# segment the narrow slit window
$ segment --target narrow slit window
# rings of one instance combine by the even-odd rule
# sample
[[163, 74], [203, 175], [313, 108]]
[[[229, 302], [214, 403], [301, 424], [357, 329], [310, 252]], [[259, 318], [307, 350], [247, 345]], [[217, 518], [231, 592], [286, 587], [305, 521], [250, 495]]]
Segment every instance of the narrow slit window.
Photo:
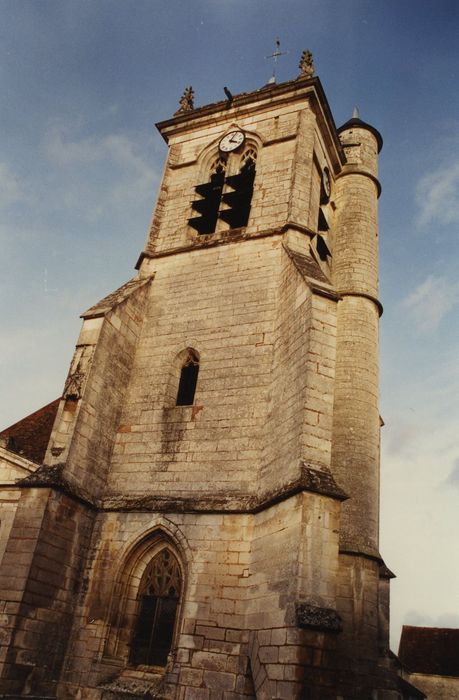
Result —
[[190, 352], [185, 362], [182, 366], [181, 370], [178, 390], [176, 402], [177, 406], [193, 405], [199, 371], [199, 361], [197, 357], [194, 353]]

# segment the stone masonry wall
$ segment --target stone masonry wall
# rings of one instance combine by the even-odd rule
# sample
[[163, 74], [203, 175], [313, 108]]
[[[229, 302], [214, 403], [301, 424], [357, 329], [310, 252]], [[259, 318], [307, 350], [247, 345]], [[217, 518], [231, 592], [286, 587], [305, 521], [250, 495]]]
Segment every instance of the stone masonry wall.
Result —
[[[117, 434], [107, 492], [111, 494], [147, 494], [198, 497], [252, 492], [255, 487], [260, 466], [261, 434], [266, 418], [266, 402], [270, 379], [280, 239], [261, 239], [158, 259], [150, 263], [155, 275], [148, 307]], [[198, 382], [193, 406], [174, 406], [179, 378], [175, 368], [178, 356], [188, 347], [194, 348], [200, 355]]]
[[[94, 532], [93, 549], [83, 576], [88, 585], [83, 585], [63, 680], [69, 691], [81, 685], [96, 686], [126, 667], [135, 618], [137, 586], [142, 574], [133, 555], [142, 542], [142, 566], [147, 565], [161, 537], [175, 550], [184, 568], [184, 591], [178, 632], [174, 644], [174, 666], [169, 676], [177, 687], [177, 698], [213, 700], [227, 700], [255, 696], [251, 677], [260, 697], [299, 698], [305, 657], [311, 657], [323, 646], [322, 634], [314, 633], [307, 637], [308, 650], [296, 625], [295, 604], [299, 598], [321, 604], [333, 605], [333, 577], [336, 571], [337, 549], [336, 519], [338, 505], [326, 497], [302, 494], [254, 515], [113, 513], [100, 514]], [[271, 685], [278, 695], [268, 695]], [[312, 556], [315, 566], [309, 567]]]
[[85, 374], [81, 380], [81, 395], [74, 399], [63, 399], [59, 408], [46, 457], [46, 464], [65, 464], [64, 477], [93, 498], [99, 496], [104, 488], [115, 433], [118, 428], [121, 408], [129, 378], [134, 354], [143, 318], [143, 306], [148, 286], [143, 286], [124, 301], [106, 313], [104, 318], [89, 318], [84, 321], [77, 345], [77, 352], [81, 348], [89, 357], [84, 369]]
[[8, 488], [9, 489], [2, 488], [0, 500], [0, 565], [2, 560], [9, 538], [21, 493], [20, 489]]
[[80, 586], [80, 575], [92, 525], [91, 512], [61, 494], [45, 489], [27, 489], [23, 490], [2, 564], [0, 587], [4, 619], [4, 628], [0, 656], [1, 661], [0, 688], [3, 693], [52, 694], [59, 679], [73, 617], [74, 596]]
[[414, 673], [407, 675], [409, 682], [426, 694], [427, 700], [459, 700], [459, 678], [455, 677], [437, 676]]
[[263, 456], [261, 474], [264, 486], [270, 491], [297, 477], [302, 450], [301, 440], [303, 425], [300, 418], [306, 398], [308, 376], [305, 367], [310, 339], [311, 315], [311, 292], [284, 251], [280, 260], [280, 278], [277, 283], [276, 313], [273, 339], [271, 375], [263, 436]]
[[303, 460], [316, 468], [329, 467], [330, 463], [336, 324], [335, 302], [312, 294], [308, 285], [284, 253], [277, 302], [277, 312], [269, 404], [265, 431], [262, 475], [265, 485], [270, 489], [277, 488], [298, 475], [299, 461]]
[[[170, 156], [165, 171], [151, 230], [148, 251], [159, 253], [186, 245], [195, 240], [206, 240], [207, 236], [200, 236], [188, 226], [187, 222], [192, 215], [191, 202], [196, 199], [195, 186], [209, 180], [211, 161], [218, 156], [218, 142], [228, 128], [228, 124], [215, 123], [215, 125], [197, 126], [194, 133], [189, 131], [171, 137], [169, 142]], [[307, 108], [307, 100], [301, 105], [291, 105], [275, 109], [268, 108], [259, 114], [246, 115], [235, 112], [233, 128], [244, 129], [249, 141], [257, 147], [256, 178], [249, 223], [246, 230], [249, 234], [282, 225], [288, 218], [290, 192], [299, 110]], [[239, 154], [230, 154], [227, 167], [232, 170], [232, 162], [239, 162]], [[266, 143], [260, 148], [262, 142]]]
[[11, 452], [0, 445], [0, 564], [7, 545], [19, 501], [21, 494], [21, 490], [15, 487], [15, 482], [20, 479], [26, 477], [37, 469], [38, 465], [34, 463], [22, 456]]
[[[380, 654], [378, 629], [379, 619], [378, 615], [379, 599], [379, 563], [370, 559], [347, 554], [342, 554], [339, 561], [340, 565], [338, 578], [337, 599], [337, 609], [343, 620], [343, 631], [337, 641], [338, 660], [341, 665], [362, 678], [366, 672], [370, 678], [374, 671]], [[356, 686], [356, 697], [360, 697], [357, 693], [358, 688]]]
[[341, 535], [341, 545], [355, 551], [377, 554], [379, 541], [379, 413], [378, 312], [374, 303], [364, 298], [348, 296], [338, 303], [338, 323], [336, 380], [334, 398], [332, 469], [336, 481], [351, 497], [343, 506], [343, 517]]
[[372, 132], [362, 128], [343, 131], [341, 135], [345, 144], [354, 144], [347, 149], [349, 161], [336, 183], [336, 230], [333, 263], [333, 278], [338, 292], [344, 297], [338, 304], [337, 339], [337, 356], [333, 424], [332, 470], [338, 483], [351, 497], [343, 506], [341, 537], [341, 549], [378, 555], [379, 529], [379, 346], [378, 330], [380, 310], [377, 303], [378, 277], [377, 185], [374, 179], [377, 171], [377, 142]]

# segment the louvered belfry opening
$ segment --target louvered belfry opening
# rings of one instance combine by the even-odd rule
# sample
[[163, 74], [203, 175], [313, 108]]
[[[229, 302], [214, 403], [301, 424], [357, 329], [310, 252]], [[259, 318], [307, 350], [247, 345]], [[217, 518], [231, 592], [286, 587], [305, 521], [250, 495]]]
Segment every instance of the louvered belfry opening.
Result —
[[225, 178], [226, 161], [220, 157], [213, 165], [209, 182], [196, 186], [195, 191], [201, 198], [192, 202], [192, 209], [200, 214], [189, 219], [188, 224], [200, 234], [209, 234], [214, 232], [216, 227], [217, 223]]
[[226, 178], [225, 183], [232, 189], [223, 193], [222, 200], [229, 207], [220, 211], [220, 218], [229, 224], [230, 228], [239, 228], [247, 225], [249, 218], [255, 175], [255, 153], [250, 151], [244, 154], [242, 165], [238, 174]]
[[195, 191], [201, 198], [192, 202], [192, 209], [200, 214], [189, 219], [188, 224], [200, 234], [212, 234], [216, 229], [219, 218], [227, 223], [230, 228], [238, 228], [248, 225], [255, 178], [256, 153], [255, 149], [250, 148], [242, 155], [240, 168], [237, 174], [225, 177], [227, 163], [223, 157], [219, 157], [212, 166], [209, 182], [195, 186]]
[[139, 603], [139, 610], [130, 653], [130, 663], [134, 665], [165, 666], [172, 645], [177, 611], [181, 593], [181, 574], [177, 559], [169, 549], [165, 547], [151, 560], [142, 577], [138, 593]]

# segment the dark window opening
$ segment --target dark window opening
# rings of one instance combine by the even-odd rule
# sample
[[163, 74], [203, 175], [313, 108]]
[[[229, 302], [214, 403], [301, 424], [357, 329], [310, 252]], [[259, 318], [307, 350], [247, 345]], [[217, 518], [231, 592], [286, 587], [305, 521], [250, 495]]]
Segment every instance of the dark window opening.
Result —
[[230, 228], [239, 228], [247, 225], [249, 218], [255, 175], [255, 161], [252, 157], [248, 157], [245, 161], [240, 171], [237, 175], [227, 177], [225, 182], [233, 191], [224, 193], [221, 200], [229, 207], [220, 211], [219, 217], [229, 224]]
[[193, 404], [196, 388], [199, 370], [199, 360], [191, 351], [181, 369], [180, 379], [179, 384], [176, 402], [176, 406], [184, 406]]
[[192, 209], [200, 214], [189, 219], [188, 224], [200, 234], [209, 234], [214, 232], [216, 227], [224, 182], [225, 178], [225, 172], [224, 165], [219, 162], [210, 178], [209, 182], [195, 187], [195, 191], [201, 198], [192, 202]]
[[327, 220], [323, 211], [321, 207], [319, 210], [318, 221], [318, 231], [327, 231], [329, 230], [329, 226]]
[[318, 253], [321, 260], [326, 261], [328, 257], [331, 257], [331, 253], [329, 249], [323, 236], [319, 234], [317, 237], [316, 247]]
[[170, 550], [164, 548], [150, 563], [143, 575], [139, 589], [139, 595], [140, 605], [130, 655], [130, 662], [135, 665], [142, 665], [165, 666], [172, 644], [177, 612], [181, 590], [181, 579], [179, 566], [177, 560]]

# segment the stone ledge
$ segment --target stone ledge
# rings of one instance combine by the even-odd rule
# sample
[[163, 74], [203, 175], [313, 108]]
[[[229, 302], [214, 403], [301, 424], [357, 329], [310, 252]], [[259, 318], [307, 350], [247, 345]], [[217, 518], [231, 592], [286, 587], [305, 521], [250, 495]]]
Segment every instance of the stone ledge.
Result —
[[99, 687], [102, 691], [102, 700], [124, 700], [151, 699], [155, 698], [161, 700], [164, 696], [164, 682], [165, 678], [163, 673], [140, 672], [125, 670], [118, 676], [110, 681], [100, 684]]

